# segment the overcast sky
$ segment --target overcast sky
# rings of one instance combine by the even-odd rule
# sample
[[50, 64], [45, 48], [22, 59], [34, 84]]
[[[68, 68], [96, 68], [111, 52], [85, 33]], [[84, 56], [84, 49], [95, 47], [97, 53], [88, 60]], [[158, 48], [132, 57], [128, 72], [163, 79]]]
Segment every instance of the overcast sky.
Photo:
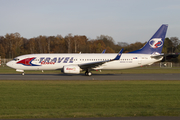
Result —
[[112, 37], [116, 43], [119, 42], [125, 42], [129, 43], [142, 42], [148, 41], [149, 39], [156, 31], [162, 24], [169, 24], [168, 31], [166, 37], [178, 37], [180, 40], [180, 0], [0, 0], [0, 36], [3, 36], [8, 33], [13, 33], [18, 32], [22, 37], [27, 38], [31, 38], [36, 37], [40, 35], [51, 36], [62, 35], [63, 37], [71, 33], [74, 35], [85, 35], [90, 39], [94, 39], [101, 35], [107, 35]]

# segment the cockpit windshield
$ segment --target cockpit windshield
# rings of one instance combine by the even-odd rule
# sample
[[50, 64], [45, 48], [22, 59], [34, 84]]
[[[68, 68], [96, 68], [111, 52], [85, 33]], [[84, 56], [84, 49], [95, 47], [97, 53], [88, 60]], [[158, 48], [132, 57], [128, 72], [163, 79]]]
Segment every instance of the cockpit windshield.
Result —
[[16, 61], [20, 60], [17, 58], [12, 59], [15, 61]]

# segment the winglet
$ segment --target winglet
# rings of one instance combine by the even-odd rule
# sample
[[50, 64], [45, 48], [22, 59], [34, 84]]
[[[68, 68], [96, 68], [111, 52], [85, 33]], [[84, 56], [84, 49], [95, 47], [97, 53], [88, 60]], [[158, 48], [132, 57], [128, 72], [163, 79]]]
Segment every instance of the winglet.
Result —
[[118, 54], [113, 60], [119, 60], [121, 56], [124, 49], [122, 48], [120, 52]]
[[106, 52], [106, 49], [104, 49], [102, 53], [102, 54]]

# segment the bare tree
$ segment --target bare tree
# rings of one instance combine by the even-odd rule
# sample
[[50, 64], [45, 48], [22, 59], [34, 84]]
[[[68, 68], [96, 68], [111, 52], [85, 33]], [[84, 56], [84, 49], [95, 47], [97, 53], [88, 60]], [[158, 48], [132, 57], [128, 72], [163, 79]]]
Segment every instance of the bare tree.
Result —
[[69, 34], [67, 34], [69, 35], [65, 37], [65, 40], [67, 44], [68, 52], [69, 54], [71, 51], [70, 47], [71, 49], [71, 43], [72, 35], [71, 33]]
[[127, 47], [129, 44], [125, 42], [118, 42], [118, 45], [122, 47]]

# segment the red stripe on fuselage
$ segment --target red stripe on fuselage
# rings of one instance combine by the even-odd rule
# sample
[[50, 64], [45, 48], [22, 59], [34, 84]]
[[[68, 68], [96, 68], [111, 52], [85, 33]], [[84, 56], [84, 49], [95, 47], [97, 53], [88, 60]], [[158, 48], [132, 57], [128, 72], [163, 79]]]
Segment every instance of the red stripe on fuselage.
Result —
[[18, 61], [17, 64], [22, 64], [28, 66], [32, 66], [32, 64], [30, 64], [31, 60], [33, 60], [35, 57], [31, 58], [28, 58]]

